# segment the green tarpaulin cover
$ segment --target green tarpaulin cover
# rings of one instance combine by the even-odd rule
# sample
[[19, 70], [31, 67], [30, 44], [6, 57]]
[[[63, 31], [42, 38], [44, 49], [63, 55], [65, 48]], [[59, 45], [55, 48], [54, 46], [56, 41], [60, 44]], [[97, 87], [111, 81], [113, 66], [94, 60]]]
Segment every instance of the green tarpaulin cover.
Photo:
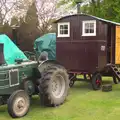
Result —
[[0, 43], [4, 44], [4, 54], [5, 60], [7, 64], [15, 64], [15, 59], [19, 59], [28, 60], [26, 56], [24, 54], [11, 40], [7, 35], [3, 34], [1, 35], [0, 36]]
[[46, 34], [39, 38], [35, 40], [34, 45], [34, 49], [38, 48], [37, 49], [38, 53], [36, 53], [40, 55], [40, 53], [44, 51], [48, 52], [48, 59], [51, 60], [55, 60], [56, 58], [56, 34], [54, 33], [49, 33], [47, 34]]

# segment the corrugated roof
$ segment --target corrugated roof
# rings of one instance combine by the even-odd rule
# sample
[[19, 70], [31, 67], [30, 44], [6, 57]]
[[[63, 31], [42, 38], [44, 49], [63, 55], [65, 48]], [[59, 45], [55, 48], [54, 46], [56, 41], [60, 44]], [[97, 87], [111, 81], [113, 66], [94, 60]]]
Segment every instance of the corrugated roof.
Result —
[[85, 16], [88, 16], [96, 19], [107, 23], [118, 25], [120, 26], [120, 23], [115, 22], [108, 20], [100, 18], [95, 16], [84, 14], [75, 14], [67, 16], [66, 16], [59, 19], [54, 22], [56, 23], [60, 20], [68, 17], [75, 16], [83, 16], [81, 15]]

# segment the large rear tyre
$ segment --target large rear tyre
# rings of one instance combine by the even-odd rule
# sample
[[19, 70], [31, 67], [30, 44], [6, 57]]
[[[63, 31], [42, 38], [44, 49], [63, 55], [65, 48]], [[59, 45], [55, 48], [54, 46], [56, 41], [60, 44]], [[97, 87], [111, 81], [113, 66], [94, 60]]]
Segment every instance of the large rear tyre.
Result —
[[39, 87], [40, 89], [40, 97], [42, 105], [49, 106], [57, 106], [62, 104], [65, 100], [68, 94], [69, 86], [69, 80], [67, 72], [64, 68], [65, 67], [63, 67], [59, 65], [60, 66], [52, 66], [45, 71], [44, 72], [42, 75], [42, 76]]
[[17, 91], [16, 91], [12, 94], [8, 100], [8, 112], [11, 117], [15, 118], [19, 118], [24, 116], [28, 113], [30, 104], [30, 100], [28, 95], [27, 94], [24, 90], [19, 90]]
[[102, 77], [100, 73], [95, 73], [97, 74], [93, 74], [92, 79], [92, 87], [94, 90], [98, 90], [101, 89], [102, 85]]

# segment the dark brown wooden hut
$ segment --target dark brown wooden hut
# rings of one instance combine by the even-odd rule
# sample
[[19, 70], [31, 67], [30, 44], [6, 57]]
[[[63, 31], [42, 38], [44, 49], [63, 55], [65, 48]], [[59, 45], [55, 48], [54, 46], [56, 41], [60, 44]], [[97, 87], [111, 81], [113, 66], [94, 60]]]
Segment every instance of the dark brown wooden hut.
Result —
[[99, 72], [104, 70], [103, 69], [109, 64], [107, 63], [114, 64], [120, 64], [120, 23], [118, 23], [103, 19], [94, 16], [83, 14], [73, 14], [75, 15], [66, 16], [61, 18], [55, 22], [57, 25], [57, 43], [56, 52], [57, 60], [61, 63], [67, 68], [70, 73], [79, 73], [81, 72], [93, 74], [99, 71]]

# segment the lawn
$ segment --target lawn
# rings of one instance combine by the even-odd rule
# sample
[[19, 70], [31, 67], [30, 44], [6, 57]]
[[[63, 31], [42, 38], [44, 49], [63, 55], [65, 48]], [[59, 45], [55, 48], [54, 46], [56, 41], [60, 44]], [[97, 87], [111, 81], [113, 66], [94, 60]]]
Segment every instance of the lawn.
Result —
[[[76, 83], [73, 88], [70, 89], [70, 92], [68, 97], [65, 103], [62, 105], [58, 107], [54, 108], [49, 108], [41, 107], [39, 103], [39, 97], [35, 96], [33, 98], [29, 113], [24, 118], [16, 119], [19, 120], [119, 120], [120, 118], [120, 86], [118, 83], [117, 85], [113, 84], [113, 91], [109, 92], [95, 91], [93, 91], [90, 84], [89, 83], [81, 82], [76, 82]], [[12, 118], [8, 115], [7, 110], [7, 106], [4, 106], [0, 107], [0, 120], [12, 120]], [[104, 85], [105, 84], [108, 82], [111, 82], [110, 77], [109, 80], [109, 81], [108, 78], [104, 81]]]

